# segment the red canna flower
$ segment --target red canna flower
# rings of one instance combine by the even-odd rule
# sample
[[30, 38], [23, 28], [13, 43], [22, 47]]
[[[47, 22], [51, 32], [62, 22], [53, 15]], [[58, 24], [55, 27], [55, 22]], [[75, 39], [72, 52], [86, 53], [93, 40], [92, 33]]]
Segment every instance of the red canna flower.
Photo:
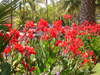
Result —
[[72, 25], [73, 27], [77, 26], [76, 23], [73, 23]]
[[29, 33], [28, 37], [30, 38], [28, 39], [32, 39], [34, 34], [30, 33]]
[[29, 67], [29, 71], [35, 70], [35, 67], [31, 67], [30, 69]]
[[64, 18], [67, 22], [68, 18], [68, 15], [64, 15]]
[[4, 26], [7, 26], [10, 31], [11, 28], [11, 24], [4, 24]]
[[80, 46], [83, 46], [84, 43], [82, 43], [84, 42], [80, 43]]
[[24, 60], [20, 62], [23, 64], [25, 64]]
[[88, 36], [88, 40], [89, 39], [92, 37]]
[[80, 67], [82, 67], [84, 63], [81, 63]]
[[89, 59], [85, 59], [84, 58], [83, 63], [89, 63]]
[[58, 46], [59, 44], [60, 42], [61, 44], [62, 40], [57, 40], [57, 42], [53, 45]]
[[92, 61], [94, 61], [94, 65], [96, 61], [96, 57], [94, 55]]
[[53, 26], [53, 28], [59, 31], [63, 30], [62, 29], [62, 21], [60, 20], [56, 20], [58, 21], [54, 21]]
[[66, 46], [65, 47], [71, 42], [66, 42], [64, 40], [60, 46], [62, 47]]
[[34, 26], [34, 25], [33, 21], [28, 21], [30, 22], [26, 22], [26, 26], [25, 27], [33, 28]]
[[89, 56], [93, 56], [93, 52], [89, 52]]
[[[20, 35], [19, 33], [20, 33], [17, 29], [17, 32], [14, 28], [14, 30], [10, 30], [10, 34], [9, 32], [10, 36], [12, 35], [14, 36], [12, 37], [9, 43], [10, 44], [12, 44], [14, 42], [18, 42], [18, 39]], [[16, 31], [16, 32], [15, 33], [15, 31]], [[15, 35], [13, 35], [13, 34], [14, 34]]]
[[2, 36], [2, 31], [0, 31], [0, 39], [2, 39], [3, 35]]
[[21, 33], [17, 30], [14, 35], [13, 38], [18, 39], [20, 35], [19, 33]]
[[4, 56], [0, 55], [1, 58]]
[[97, 36], [99, 34], [94, 34], [94, 36]]
[[49, 31], [51, 37], [57, 38], [56, 37], [57, 31], [55, 29], [51, 28], [47, 31]]
[[25, 34], [23, 34], [20, 39], [19, 41], [20, 41], [24, 40], [25, 36]]
[[32, 55], [30, 54], [35, 54], [35, 52], [33, 48], [31, 46], [28, 51], [29, 54]]
[[73, 57], [69, 58], [72, 60], [73, 60]]
[[25, 33], [26, 32], [26, 28], [25, 27], [22, 31]]
[[10, 36], [7, 32], [4, 37], [4, 42], [6, 42], [9, 38]]
[[82, 56], [84, 58], [88, 57], [88, 53], [83, 53]]
[[70, 15], [69, 13], [68, 18], [71, 19], [71, 14]]
[[64, 32], [65, 34], [65, 30], [67, 29], [63, 28], [61, 30], [62, 35]]
[[26, 44], [27, 43], [30, 41], [26, 40]]
[[29, 28], [28, 33], [32, 33], [32, 29], [30, 29]]
[[51, 37], [48, 36], [48, 34], [44, 33], [44, 39], [47, 40]]
[[27, 63], [24, 65], [22, 66], [26, 68], [28, 67], [28, 63]]
[[14, 49], [17, 49], [22, 55], [24, 51], [24, 50], [23, 46], [21, 44], [15, 43], [14, 44]]
[[11, 48], [8, 46], [4, 49], [3, 53], [8, 54], [6, 53], [11, 52]]
[[39, 18], [40, 22], [37, 22], [37, 30], [42, 30], [44, 32], [48, 29], [46, 29], [48, 26], [47, 21], [41, 18], [40, 19]]
[[31, 54], [35, 54], [35, 52], [33, 48], [34, 47], [28, 47], [26, 44], [25, 49], [29, 51], [28, 52], [31, 56]]
[[63, 50], [63, 52], [67, 54], [68, 52], [67, 48], [66, 50]]
[[69, 19], [67, 18], [71, 19], [71, 14], [67, 15], [64, 15], [64, 19], [67, 20]]

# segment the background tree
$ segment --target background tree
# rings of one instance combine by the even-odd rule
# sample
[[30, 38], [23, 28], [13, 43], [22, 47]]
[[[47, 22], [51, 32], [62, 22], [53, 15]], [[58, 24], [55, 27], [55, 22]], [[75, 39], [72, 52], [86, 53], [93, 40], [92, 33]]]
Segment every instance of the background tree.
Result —
[[46, 4], [47, 14], [47, 22], [48, 20], [48, 0], [46, 0]]
[[80, 17], [80, 23], [85, 22], [83, 21], [87, 20], [93, 23], [94, 21], [95, 23], [95, 0], [81, 0], [81, 4]]
[[[11, 10], [15, 10], [16, 9], [18, 4], [17, 5], [18, 0], [15, 0], [11, 3], [7, 3], [6, 5], [6, 2], [2, 1], [0, 7], [1, 8], [0, 11], [0, 24], [3, 24], [10, 19], [11, 11]], [[11, 4], [13, 7], [11, 9]], [[4, 6], [4, 4], [5, 4], [5, 5]]]
[[[77, 23], [78, 24], [79, 17], [80, 9], [81, 5], [80, 7], [81, 3], [81, 0], [60, 0], [60, 2], [59, 2], [61, 6], [59, 6], [59, 12], [61, 10], [62, 11], [63, 9], [62, 15], [64, 15], [71, 14], [72, 16], [72, 21]], [[70, 22], [71, 22], [71, 21], [70, 20]], [[65, 21], [65, 23], [66, 23], [66, 22]]]
[[55, 0], [51, 0], [53, 6], [53, 10], [54, 20], [55, 22]]

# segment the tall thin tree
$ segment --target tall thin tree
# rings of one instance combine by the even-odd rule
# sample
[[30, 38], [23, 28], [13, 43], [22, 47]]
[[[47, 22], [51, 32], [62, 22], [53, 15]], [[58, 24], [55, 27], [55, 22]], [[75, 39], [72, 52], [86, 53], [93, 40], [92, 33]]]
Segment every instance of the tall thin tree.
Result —
[[51, 1], [53, 5], [53, 10], [54, 20], [55, 22], [55, 4], [54, 0], [51, 0]]
[[27, 1], [29, 4], [31, 8], [32, 20], [33, 22], [34, 20], [34, 13], [36, 5], [35, 2], [37, 0], [27, 0]]
[[12, 0], [11, 1], [11, 25], [13, 29], [12, 18]]
[[48, 0], [46, 0], [46, 4], [47, 12], [47, 22], [48, 20]]

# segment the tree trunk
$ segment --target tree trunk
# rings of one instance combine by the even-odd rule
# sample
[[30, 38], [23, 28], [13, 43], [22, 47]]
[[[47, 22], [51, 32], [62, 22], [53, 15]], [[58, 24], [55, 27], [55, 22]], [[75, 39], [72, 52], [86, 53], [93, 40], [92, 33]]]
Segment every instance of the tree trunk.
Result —
[[95, 0], [81, 0], [81, 4], [80, 17], [80, 25], [82, 23], [86, 20], [90, 21], [91, 23], [95, 22]]
[[33, 11], [34, 10], [31, 10], [32, 16], [32, 21], [34, 21], [34, 15], [32, 14], [34, 14]]
[[62, 16], [60, 14], [60, 20], [62, 20]]
[[55, 22], [55, 5], [54, 7], [55, 3], [54, 5], [54, 0], [53, 1], [53, 10], [54, 20]]
[[48, 20], [48, 6], [47, 2], [48, 4], [47, 0], [46, 0], [46, 4], [47, 12], [47, 22]]
[[21, 19], [25, 19], [25, 1], [23, 0], [23, 18]]
[[13, 30], [12, 19], [12, 0], [11, 1], [11, 26]]

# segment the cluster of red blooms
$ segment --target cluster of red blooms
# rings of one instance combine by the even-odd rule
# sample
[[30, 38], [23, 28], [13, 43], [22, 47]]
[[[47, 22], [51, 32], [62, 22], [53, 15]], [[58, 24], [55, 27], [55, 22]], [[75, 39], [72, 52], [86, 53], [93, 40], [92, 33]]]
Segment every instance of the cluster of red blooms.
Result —
[[9, 22], [5, 24], [4, 25], [4, 26], [8, 26], [8, 29], [11, 29], [11, 24], [9, 24]]
[[34, 26], [34, 22], [33, 21], [29, 21], [28, 23], [27, 21], [25, 27], [28, 28], [33, 28]]
[[[30, 47], [26, 45], [27, 46], [22, 46], [20, 43], [20, 41], [24, 41], [22, 40], [27, 41], [28, 39], [32, 39], [33, 37], [32, 31], [31, 33], [27, 33], [27, 32], [29, 29], [34, 27], [34, 25], [33, 21], [28, 21], [30, 22], [26, 22], [25, 28], [23, 30], [24, 33], [21, 35], [20, 36], [20, 31], [16, 30], [17, 29], [12, 30], [11, 28], [11, 24], [5, 24], [3, 25], [8, 26], [9, 30], [10, 31], [4, 34], [6, 35], [3, 35], [3, 34], [1, 30], [0, 33], [0, 38], [1, 40], [3, 36], [4, 36], [4, 44], [12, 35], [11, 41], [10, 39], [8, 46], [4, 49], [4, 50], [2, 54], [6, 54], [6, 55], [10, 52], [12, 52], [11, 48], [12, 48], [15, 50], [13, 51], [20, 52], [23, 56], [28, 57], [33, 54], [34, 56], [35, 52], [33, 48], [34, 47]], [[28, 67], [28, 63], [24, 62], [26, 63], [22, 63], [24, 64], [23, 67]], [[29, 71], [31, 71], [35, 69], [36, 68], [33, 67], [29, 68]]]
[[71, 14], [67, 15], [64, 15], [64, 18], [67, 22], [67, 20], [72, 18], [71, 15]]
[[34, 54], [35, 54], [35, 52], [33, 48], [34, 47], [28, 47], [27, 45], [23, 48], [26, 49], [29, 55]]
[[[81, 67], [84, 63], [89, 63], [89, 59], [88, 58], [92, 56], [94, 57], [93, 58], [94, 58], [93, 61], [97, 61], [96, 60], [95, 56], [93, 56], [93, 55], [93, 52], [91, 52], [88, 50], [84, 52], [80, 51], [79, 48], [80, 46], [84, 46], [82, 45], [84, 44], [80, 38], [76, 38], [77, 35], [87, 35], [88, 33], [89, 37], [88, 35], [88, 39], [90, 39], [90, 35], [93, 36], [97, 36], [100, 32], [100, 26], [98, 24], [94, 23], [93, 24], [87, 21], [86, 21], [80, 25], [76, 25], [76, 23], [73, 23], [72, 26], [73, 26], [72, 28], [67, 26], [63, 27], [62, 26], [62, 21], [60, 20], [58, 20], [53, 23], [53, 27], [51, 28], [48, 27], [47, 21], [45, 21], [45, 20], [41, 18], [39, 23], [38, 21], [37, 24], [37, 31], [42, 30], [40, 31], [44, 32], [44, 36], [43, 34], [40, 39], [42, 40], [44, 38], [46, 40], [47, 40], [53, 37], [54, 38], [56, 38], [57, 42], [53, 45], [57, 46], [64, 47], [64, 51], [67, 55], [68, 54], [70, 50], [75, 56], [80, 57], [80, 55], [83, 59], [83, 63], [82, 61]], [[10, 36], [14, 33], [15, 33], [11, 40], [10, 40], [9, 44], [5, 49], [3, 53], [8, 54], [6, 53], [11, 52], [11, 46], [14, 46], [14, 50], [16, 50], [22, 54], [23, 56], [23, 54], [28, 57], [29, 55], [34, 54], [35, 54], [35, 52], [33, 48], [32, 47], [28, 47], [26, 44], [24, 48], [21, 44], [20, 44], [17, 42], [23, 41], [25, 37], [27, 37], [29, 37], [24, 40], [28, 42], [27, 43], [29, 42], [26, 40], [31, 39], [33, 38], [33, 34], [32, 31], [28, 31], [29, 29], [34, 27], [34, 23], [30, 21], [28, 22], [26, 22], [25, 28], [23, 30], [24, 34], [21, 36], [20, 37], [20, 33], [17, 29], [17, 32], [16, 30], [12, 30], [9, 28], [9, 33], [7, 33], [5, 34], [5, 38], [3, 39], [8, 40]], [[68, 20], [68, 18], [71, 19], [71, 15], [64, 15], [65, 20]], [[24, 61], [22, 61], [22, 64], [24, 64], [23, 67], [28, 67], [28, 63], [24, 63]], [[61, 35], [64, 35], [64, 40], [61, 40], [63, 39], [58, 40]], [[36, 68], [32, 67], [28, 70], [31, 71], [35, 69]], [[0, 32], [0, 38], [2, 38], [2, 32]], [[9, 25], [5, 24], [5, 25], [9, 27]], [[71, 57], [71, 59], [74, 59], [74, 57]], [[21, 39], [19, 39], [17, 38], [21, 37]], [[24, 52], [28, 51], [27, 52], [27, 53]], [[28, 33], [28, 36], [27, 35]]]
[[[24, 68], [27, 68], [28, 67], [28, 63], [25, 63], [24, 59], [23, 61], [20, 62], [22, 63]], [[28, 70], [30, 71], [35, 70], [35, 67], [30, 67]]]
[[[34, 27], [34, 22], [33, 21], [26, 22], [25, 28], [24, 27], [22, 31], [23, 31], [23, 35], [21, 36], [21, 40], [20, 41], [24, 40], [25, 37], [27, 36], [29, 39], [32, 39], [33, 38], [33, 35], [34, 35], [32, 31], [31, 28], [33, 28]], [[28, 35], [28, 36], [27, 35]]]
[[37, 22], [37, 30], [42, 30], [44, 33], [46, 31], [48, 26], [47, 21], [45, 21], [45, 20], [41, 18], [40, 20], [39, 18], [40, 22]]
[[4, 53], [7, 54], [9, 52], [11, 52], [11, 47], [7, 46], [4, 50], [2, 54]]
[[[83, 46], [83, 44], [84, 44], [80, 38], [76, 38], [77, 35], [88, 35], [88, 38], [86, 39], [90, 39], [90, 36], [97, 36], [100, 32], [100, 26], [98, 24], [94, 23], [92, 25], [92, 23], [87, 21], [87, 20], [83, 23], [80, 24], [82, 25], [76, 25], [76, 23], [74, 23], [72, 24], [72, 28], [67, 26], [63, 27], [62, 28], [62, 24], [61, 20], [58, 20], [53, 23], [53, 27], [51, 28], [47, 28], [46, 31], [45, 30], [43, 37], [42, 35], [40, 39], [42, 40], [44, 38], [46, 40], [47, 40], [53, 37], [57, 39], [59, 39], [57, 38], [61, 35], [59, 34], [64, 34], [65, 40], [56, 40], [57, 42], [56, 41], [55, 46], [60, 46], [65, 48], [64, 51], [66, 54], [70, 52], [68, 51], [74, 52], [72, 53], [78, 57], [81, 56], [83, 59], [83, 64], [82, 62], [81, 66], [85, 63], [89, 63], [89, 59], [88, 58], [93, 56], [93, 57], [96, 57], [94, 56], [93, 55], [93, 52], [89, 52], [89, 51], [84, 52], [77, 49], [81, 46]], [[97, 58], [93, 58], [94, 63], [96, 60], [96, 59]], [[66, 17], [66, 15], [63, 16]], [[42, 23], [41, 25], [43, 25]], [[86, 50], [85, 48], [84, 50]]]

